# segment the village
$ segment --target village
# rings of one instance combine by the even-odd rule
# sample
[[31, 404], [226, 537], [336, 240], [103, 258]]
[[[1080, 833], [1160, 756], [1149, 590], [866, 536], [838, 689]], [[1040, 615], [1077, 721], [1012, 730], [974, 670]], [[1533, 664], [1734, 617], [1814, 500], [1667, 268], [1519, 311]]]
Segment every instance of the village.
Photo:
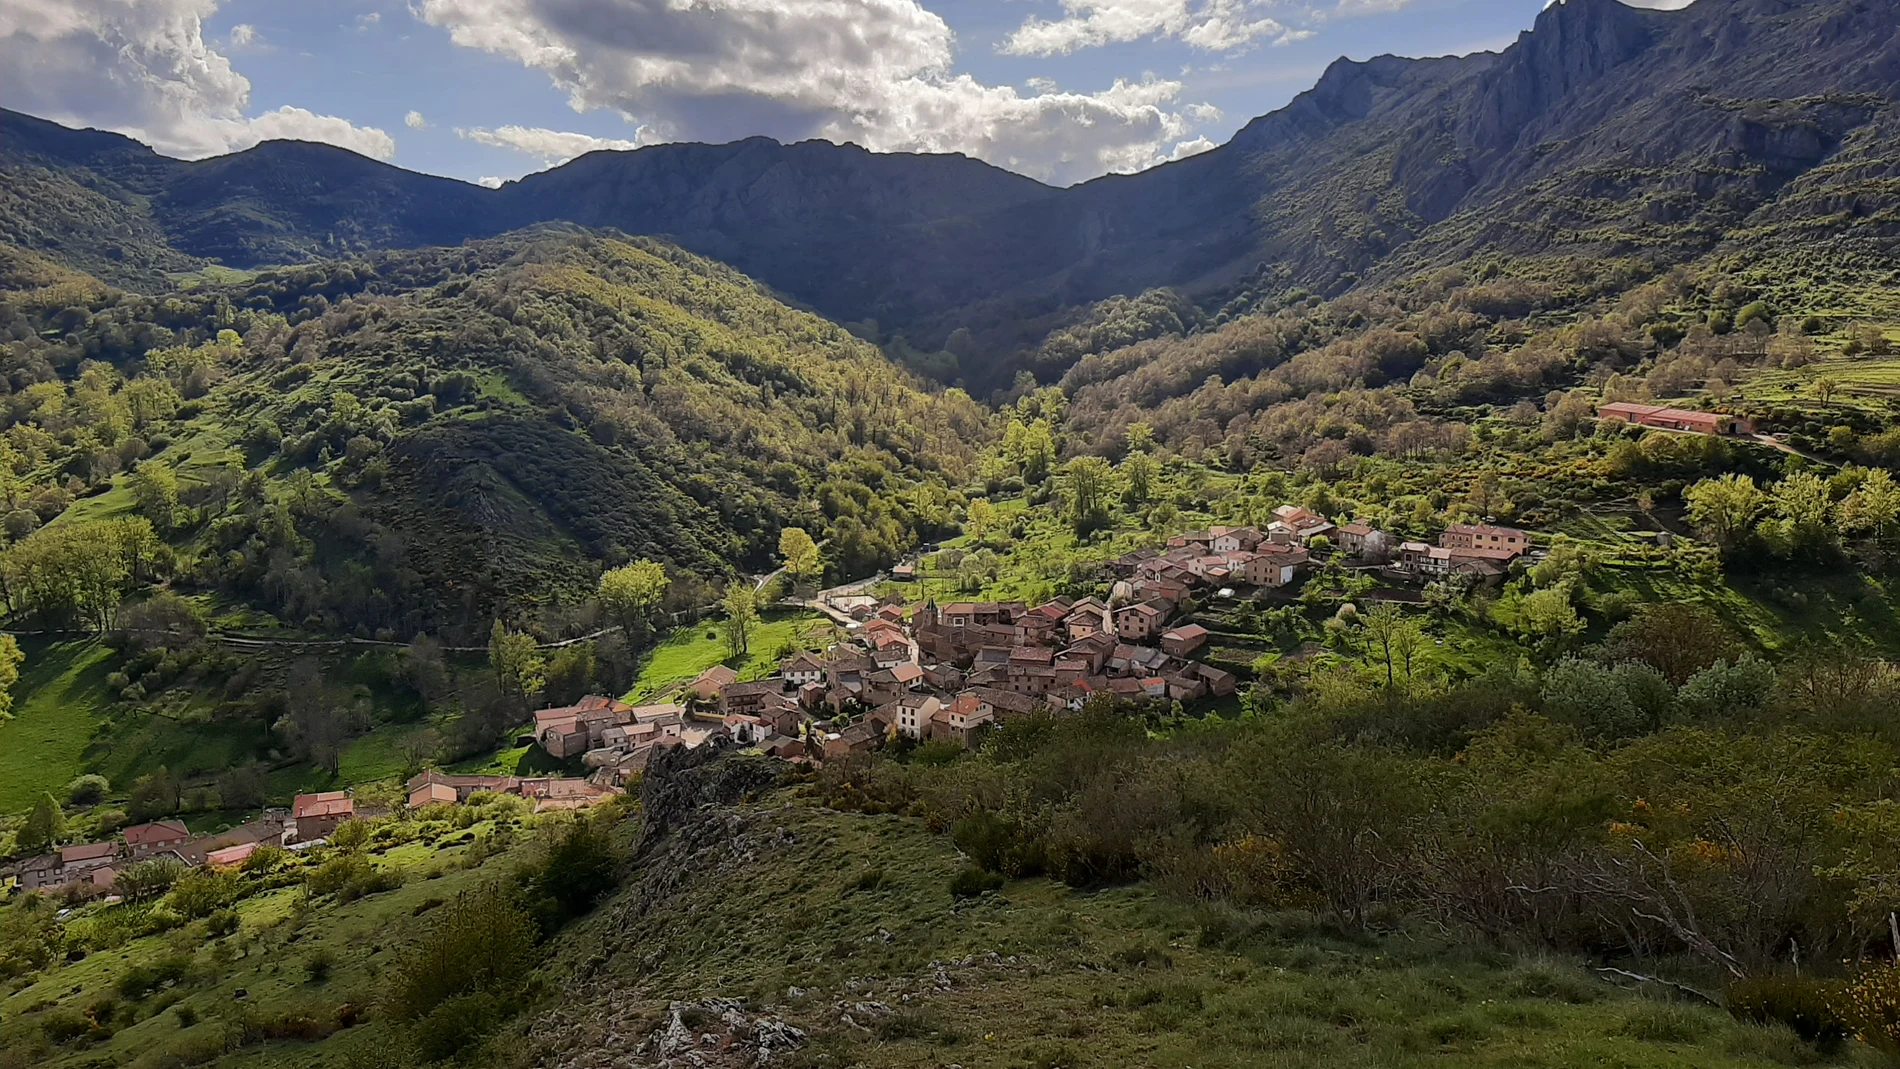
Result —
[[[1396, 583], [1457, 575], [1478, 583], [1495, 581], [1532, 548], [1527, 531], [1491, 525], [1452, 525], [1432, 544], [1399, 540], [1362, 523], [1337, 523], [1304, 507], [1287, 505], [1263, 528], [1217, 526], [1167, 537], [1163, 546], [1129, 553], [1103, 565], [1108, 596], [1026, 603], [853, 598], [849, 639], [821, 652], [794, 653], [766, 678], [745, 681], [724, 664], [708, 668], [664, 702], [637, 706], [596, 694], [569, 706], [540, 709], [518, 741], [566, 764], [577, 760], [584, 775], [534, 776], [422, 771], [403, 784], [406, 811], [464, 804], [479, 793], [519, 796], [539, 810], [581, 808], [626, 791], [658, 749], [710, 745], [745, 747], [794, 762], [816, 764], [901, 743], [942, 742], [975, 749], [995, 725], [1039, 712], [1077, 711], [1103, 695], [1121, 704], [1186, 703], [1235, 694], [1237, 676], [1199, 658], [1210, 639], [1209, 628], [1184, 619], [1191, 605], [1268, 595], [1294, 584], [1320, 551]], [[234, 868], [265, 844], [298, 850], [320, 845], [345, 821], [390, 816], [392, 808], [359, 804], [352, 791], [298, 794], [289, 809], [268, 810], [256, 820], [215, 834], [195, 835], [175, 818], [128, 827], [114, 840], [73, 844], [12, 866], [18, 889], [82, 888], [109, 893], [118, 872], [135, 863], [167, 858], [189, 867]]]
[[[1040, 711], [1077, 711], [1100, 695], [1130, 705], [1195, 701], [1232, 695], [1240, 683], [1234, 674], [1197, 657], [1210, 640], [1209, 628], [1185, 619], [1192, 604], [1265, 595], [1293, 585], [1319, 549], [1395, 583], [1462, 576], [1475, 583], [1495, 582], [1533, 548], [1527, 531], [1492, 525], [1452, 525], [1434, 545], [1396, 539], [1366, 524], [1338, 524], [1302, 506], [1285, 505], [1264, 528], [1222, 526], [1170, 536], [1161, 547], [1129, 553], [1104, 565], [1108, 597], [1058, 598], [1033, 606], [1022, 602], [907, 600], [898, 595], [850, 598], [851, 638], [824, 651], [790, 655], [769, 678], [742, 680], [725, 665], [710, 667], [667, 703], [635, 707], [600, 696], [536, 713], [533, 741], [556, 759], [581, 758], [593, 789], [619, 789], [641, 770], [656, 748], [723, 740], [793, 761], [817, 763], [898, 743], [947, 742], [973, 749], [995, 724]], [[448, 792], [447, 779], [430, 789]]]

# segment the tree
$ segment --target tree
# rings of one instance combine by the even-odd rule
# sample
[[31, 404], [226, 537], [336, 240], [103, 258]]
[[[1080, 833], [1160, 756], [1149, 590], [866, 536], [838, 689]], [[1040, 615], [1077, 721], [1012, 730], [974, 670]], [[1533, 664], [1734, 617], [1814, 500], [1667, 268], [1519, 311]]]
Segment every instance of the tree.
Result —
[[821, 562], [819, 548], [807, 531], [797, 527], [787, 527], [781, 530], [778, 549], [786, 571], [797, 582], [805, 582], [814, 578], [821, 572]]
[[983, 540], [995, 525], [997, 518], [996, 509], [988, 499], [979, 498], [970, 502], [966, 512], [965, 527], [968, 534], [979, 542]]
[[1129, 424], [1126, 431], [1126, 442], [1128, 450], [1132, 453], [1147, 453], [1152, 450], [1155, 438], [1153, 425], [1145, 421], [1136, 421]]
[[16, 846], [18, 853], [39, 854], [47, 852], [58, 842], [64, 831], [63, 812], [57, 800], [49, 793], [42, 793], [23, 824], [16, 834]]
[[1866, 471], [1859, 484], [1838, 506], [1836, 512], [1837, 522], [1843, 531], [1850, 534], [1869, 533], [1875, 543], [1883, 543], [1889, 530], [1900, 515], [1900, 485], [1885, 468], [1875, 468]]
[[208, 624], [202, 611], [191, 602], [168, 590], [160, 590], [139, 604], [122, 607], [115, 615], [116, 634], [126, 643], [140, 650], [160, 648], [176, 651], [190, 648], [202, 640], [208, 631]]
[[1428, 646], [1428, 639], [1421, 622], [1416, 620], [1408, 620], [1405, 626], [1398, 629], [1394, 634], [1392, 646], [1393, 651], [1398, 657], [1408, 680], [1412, 679], [1415, 657]]
[[1084, 536], [1106, 523], [1108, 516], [1108, 500], [1112, 492], [1114, 477], [1113, 470], [1105, 459], [1095, 456], [1083, 456], [1071, 460], [1065, 467], [1065, 499], [1071, 525], [1078, 536]]
[[750, 640], [758, 620], [758, 610], [755, 591], [744, 581], [736, 581], [730, 585], [722, 604], [726, 614], [724, 632], [729, 656], [736, 657], [748, 653]]
[[138, 779], [130, 791], [128, 801], [128, 814], [134, 821], [145, 821], [177, 812], [180, 796], [177, 782], [166, 767], [162, 767]]
[[1768, 497], [1748, 475], [1730, 474], [1698, 481], [1685, 492], [1689, 519], [1708, 534], [1724, 553], [1731, 551], [1747, 537], [1756, 518], [1768, 506]]
[[1647, 606], [1634, 617], [1617, 624], [1605, 638], [1602, 657], [1609, 662], [1642, 662], [1656, 669], [1674, 686], [1681, 686], [1693, 675], [1720, 659], [1739, 654], [1741, 647], [1732, 631], [1713, 613], [1697, 604], [1663, 603]]
[[449, 687], [449, 674], [444, 651], [441, 644], [426, 634], [418, 634], [403, 652], [401, 659], [400, 673], [402, 681], [426, 704], [432, 704], [447, 694]]
[[551, 705], [569, 705], [589, 693], [593, 683], [596, 665], [594, 645], [588, 642], [578, 642], [557, 650], [548, 661], [545, 673], [545, 698]]
[[1485, 468], [1473, 482], [1467, 496], [1467, 505], [1481, 520], [1502, 514], [1509, 502], [1501, 491], [1501, 479], [1497, 471]]
[[145, 901], [165, 893], [187, 872], [187, 866], [174, 858], [162, 857], [129, 865], [118, 872], [114, 882], [114, 889], [130, 902]]
[[1386, 673], [1386, 685], [1389, 690], [1394, 684], [1395, 665], [1399, 655], [1400, 633], [1408, 629], [1410, 624], [1397, 604], [1389, 601], [1381, 601], [1361, 616], [1361, 623], [1367, 637], [1369, 653], [1374, 654], [1383, 662]]
[[25, 658], [14, 636], [0, 634], [0, 723], [12, 718], [11, 707], [13, 699], [11, 689], [18, 679]]
[[545, 659], [531, 635], [509, 631], [500, 620], [496, 620], [491, 630], [490, 663], [496, 674], [497, 686], [504, 696], [526, 703], [540, 693], [544, 686]]
[[279, 729], [303, 757], [334, 775], [340, 770], [340, 756], [348, 737], [346, 712], [324, 681], [320, 664], [313, 658], [305, 658], [292, 665], [285, 697], [286, 717]]
[[1146, 452], [1131, 452], [1123, 461], [1120, 468], [1126, 486], [1125, 499], [1131, 504], [1139, 505], [1151, 499], [1159, 470], [1158, 462]]
[[1771, 495], [1777, 518], [1788, 539], [1789, 548], [1799, 550], [1816, 546], [1828, 541], [1831, 531], [1828, 521], [1832, 505], [1827, 481], [1812, 472], [1798, 471], [1785, 477], [1773, 486]]
[[1042, 419], [1026, 424], [1018, 418], [1005, 428], [1003, 455], [1007, 461], [1017, 466], [1024, 480], [1032, 484], [1040, 483], [1046, 478], [1055, 455], [1054, 437], [1048, 422]]
[[131, 478], [131, 488], [139, 509], [160, 530], [169, 530], [173, 524], [179, 504], [179, 488], [176, 473], [169, 465], [155, 461], [142, 463]]
[[1811, 383], [1810, 388], [1814, 394], [1824, 405], [1830, 403], [1832, 398], [1840, 387], [1839, 381], [1832, 376], [1824, 375], [1818, 377]]
[[669, 584], [663, 565], [651, 560], [641, 559], [603, 573], [598, 586], [598, 596], [604, 610], [631, 636], [640, 637], [646, 632], [652, 610], [665, 598]]
[[1719, 660], [1698, 672], [1681, 687], [1680, 696], [1683, 706], [1705, 715], [1732, 716], [1751, 713], [1765, 706], [1774, 692], [1777, 674], [1773, 665], [1744, 654], [1733, 661]]
[[1568, 583], [1558, 585], [1538, 590], [1524, 597], [1521, 606], [1521, 628], [1527, 634], [1538, 639], [1561, 639], [1581, 633], [1585, 624], [1571, 603], [1571, 589]]

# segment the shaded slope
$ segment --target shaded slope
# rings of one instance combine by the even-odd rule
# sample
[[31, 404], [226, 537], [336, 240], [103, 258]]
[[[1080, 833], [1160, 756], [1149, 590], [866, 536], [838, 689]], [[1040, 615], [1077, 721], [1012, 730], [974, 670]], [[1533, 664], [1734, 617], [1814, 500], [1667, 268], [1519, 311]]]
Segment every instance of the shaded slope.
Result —
[[[193, 401], [141, 429], [158, 464], [184, 467], [186, 480], [247, 478], [246, 490], [190, 516], [176, 535], [217, 560], [200, 578], [295, 623], [406, 634], [475, 624], [585, 597], [602, 568], [645, 556], [704, 577], [771, 568], [781, 527], [795, 524], [831, 541], [828, 562], [856, 576], [947, 530], [989, 417], [964, 395], [925, 393], [872, 347], [816, 316], [787, 307], [746, 276], [653, 239], [597, 235], [574, 228], [528, 231], [466, 244], [261, 271], [246, 281], [154, 299], [64, 280], [42, 262], [0, 260], [19, 292], [0, 291], [0, 319], [17, 325], [5, 370], [19, 384], [41, 381], [98, 359], [130, 375], [169, 375]], [[74, 504], [75, 515], [135, 507], [123, 489]], [[59, 474], [60, 463], [31, 473], [29, 494]]]

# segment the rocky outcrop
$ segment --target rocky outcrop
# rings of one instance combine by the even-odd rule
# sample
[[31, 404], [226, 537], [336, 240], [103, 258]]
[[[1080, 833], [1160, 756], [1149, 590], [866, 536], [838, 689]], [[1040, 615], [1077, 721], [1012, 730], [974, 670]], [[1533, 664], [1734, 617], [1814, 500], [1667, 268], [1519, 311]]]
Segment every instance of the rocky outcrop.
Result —
[[718, 998], [686, 1002], [672, 1001], [658, 1017], [636, 1000], [604, 1000], [595, 1012], [563, 1012], [552, 1015], [535, 1025], [530, 1037], [554, 1053], [541, 1063], [556, 1069], [754, 1069], [775, 1064], [805, 1043], [806, 1033], [775, 1015], [750, 1012], [743, 1000]]
[[691, 892], [796, 841], [773, 817], [776, 809], [759, 809], [748, 804], [777, 783], [786, 767], [780, 761], [719, 746], [656, 751], [644, 773], [641, 788], [642, 830], [631, 859], [633, 871], [627, 886], [571, 939], [585, 950], [574, 960], [563, 997], [529, 1029], [539, 1064], [566, 1069], [741, 1069], [770, 1065], [805, 1042], [806, 1034], [772, 1012], [736, 998], [675, 999], [642, 990], [641, 981], [654, 970], [657, 952], [637, 936], [649, 914], [689, 916], [698, 908]]

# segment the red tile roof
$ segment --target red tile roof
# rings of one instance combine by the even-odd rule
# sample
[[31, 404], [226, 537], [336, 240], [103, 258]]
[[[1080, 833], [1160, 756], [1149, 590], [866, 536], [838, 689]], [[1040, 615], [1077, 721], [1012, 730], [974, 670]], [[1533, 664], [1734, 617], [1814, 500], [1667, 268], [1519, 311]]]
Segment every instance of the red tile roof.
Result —
[[147, 845], [188, 839], [190, 835], [185, 823], [175, 820], [166, 820], [139, 825], [128, 828], [123, 833], [125, 841], [129, 846]]
[[349, 816], [354, 814], [354, 802], [345, 791], [335, 791], [296, 796], [293, 802], [292, 819], [301, 819], [309, 817]]

